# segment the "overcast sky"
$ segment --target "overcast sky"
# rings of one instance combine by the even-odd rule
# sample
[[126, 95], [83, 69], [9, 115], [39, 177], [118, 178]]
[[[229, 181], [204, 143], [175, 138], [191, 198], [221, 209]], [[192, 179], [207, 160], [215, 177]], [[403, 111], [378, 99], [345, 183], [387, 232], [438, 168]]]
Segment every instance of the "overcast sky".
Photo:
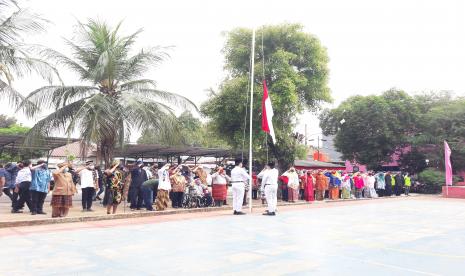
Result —
[[[349, 96], [357, 94], [365, 95], [379, 93], [392, 87], [400, 88], [410, 93], [416, 93], [427, 90], [449, 90], [465, 96], [465, 1], [457, 0], [388, 0], [384, 1], [360, 0], [342, 1], [318, 0], [311, 1], [275, 0], [259, 1], [245, 0], [223, 1], [196, 1], [88, 0], [70, 1], [48, 0], [33, 1], [20, 1], [24, 7], [28, 7], [53, 22], [44, 35], [27, 37], [27, 42], [43, 44], [69, 55], [69, 50], [63, 42], [62, 37], [71, 38], [77, 20], [84, 21], [88, 18], [97, 18], [113, 24], [124, 19], [123, 31], [129, 33], [143, 27], [144, 31], [140, 36], [138, 46], [174, 46], [169, 52], [171, 58], [146, 76], [156, 80], [160, 88], [185, 95], [199, 104], [206, 99], [205, 88], [216, 88], [224, 77], [222, 51], [224, 41], [223, 32], [238, 27], [246, 27], [287, 22], [304, 24], [306, 31], [317, 36], [328, 50], [330, 74], [329, 85], [336, 105]], [[25, 94], [46, 83], [34, 78], [15, 81], [14, 86]], [[317, 133], [316, 121], [309, 115], [303, 116], [297, 131], [303, 132], [304, 123], [309, 122], [309, 133]], [[62, 71], [65, 84], [77, 83], [74, 75]], [[34, 123], [19, 115], [20, 122], [29, 126]], [[2, 103], [4, 112], [8, 110], [6, 103]]]

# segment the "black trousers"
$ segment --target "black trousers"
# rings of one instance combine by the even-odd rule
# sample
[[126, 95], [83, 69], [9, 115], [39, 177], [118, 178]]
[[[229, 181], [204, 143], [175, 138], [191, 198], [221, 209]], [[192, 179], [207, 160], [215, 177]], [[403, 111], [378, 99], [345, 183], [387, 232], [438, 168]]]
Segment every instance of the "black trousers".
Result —
[[258, 190], [257, 189], [253, 189], [252, 192], [252, 199], [257, 199], [258, 197]]
[[93, 197], [95, 190], [95, 188], [91, 187], [85, 187], [87, 188], [82, 188], [82, 206], [83, 210], [87, 210], [91, 209], [93, 201]]
[[173, 192], [172, 195], [172, 207], [175, 208], [180, 208], [182, 207], [182, 203], [184, 192]]
[[128, 195], [130, 203], [130, 208], [133, 209], [139, 209], [142, 207], [143, 199], [143, 195], [142, 190], [140, 186], [130, 186], [128, 193]]
[[3, 188], [3, 193], [10, 198], [11, 201], [13, 201], [13, 194], [10, 188]]
[[18, 191], [19, 198], [15, 203], [13, 209], [16, 210], [20, 209], [24, 206], [25, 202], [31, 212], [32, 211], [32, 207], [31, 196], [29, 188], [30, 188], [31, 182], [27, 181], [19, 183], [19, 193]]
[[29, 191], [31, 192], [32, 210], [30, 210], [34, 213], [42, 213], [43, 211], [43, 209], [44, 201], [47, 195], [47, 193], [35, 191]]

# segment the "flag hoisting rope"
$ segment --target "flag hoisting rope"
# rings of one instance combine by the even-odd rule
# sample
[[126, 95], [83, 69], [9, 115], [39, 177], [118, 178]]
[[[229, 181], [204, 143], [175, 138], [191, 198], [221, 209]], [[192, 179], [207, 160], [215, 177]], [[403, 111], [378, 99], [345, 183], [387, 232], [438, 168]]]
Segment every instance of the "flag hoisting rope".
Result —
[[249, 165], [249, 189], [248, 193], [249, 203], [249, 208], [250, 214], [252, 211], [252, 192], [253, 176], [252, 165], [253, 161], [252, 148], [252, 131], [253, 109], [253, 104], [254, 72], [254, 68], [255, 46], [255, 28], [253, 28], [252, 35], [251, 58], [251, 67], [250, 76], [250, 110], [249, 133], [249, 161], [248, 159]]

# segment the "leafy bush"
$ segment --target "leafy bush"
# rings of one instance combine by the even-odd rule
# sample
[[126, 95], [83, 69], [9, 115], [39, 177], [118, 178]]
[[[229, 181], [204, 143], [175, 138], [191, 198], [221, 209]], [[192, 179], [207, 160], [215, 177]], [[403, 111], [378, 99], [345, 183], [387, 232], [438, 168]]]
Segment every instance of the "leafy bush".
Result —
[[[420, 183], [415, 190], [416, 192], [425, 193], [437, 193], [441, 192], [443, 184], [445, 186], [445, 173], [441, 171], [435, 169], [429, 168], [418, 174], [418, 180]], [[454, 176], [453, 181], [454, 183], [460, 180], [457, 176]]]

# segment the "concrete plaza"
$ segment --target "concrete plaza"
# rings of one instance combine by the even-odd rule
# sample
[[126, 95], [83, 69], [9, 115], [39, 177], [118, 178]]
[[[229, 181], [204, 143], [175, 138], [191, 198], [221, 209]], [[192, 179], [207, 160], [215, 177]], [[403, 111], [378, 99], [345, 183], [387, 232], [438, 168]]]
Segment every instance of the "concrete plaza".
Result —
[[260, 273], [266, 275], [463, 275], [465, 260], [465, 200], [420, 196], [385, 199], [280, 207], [277, 217], [261, 216], [262, 209], [245, 216], [232, 216], [230, 211], [147, 217], [141, 218], [9, 228], [0, 229], [0, 275], [256, 275]]

